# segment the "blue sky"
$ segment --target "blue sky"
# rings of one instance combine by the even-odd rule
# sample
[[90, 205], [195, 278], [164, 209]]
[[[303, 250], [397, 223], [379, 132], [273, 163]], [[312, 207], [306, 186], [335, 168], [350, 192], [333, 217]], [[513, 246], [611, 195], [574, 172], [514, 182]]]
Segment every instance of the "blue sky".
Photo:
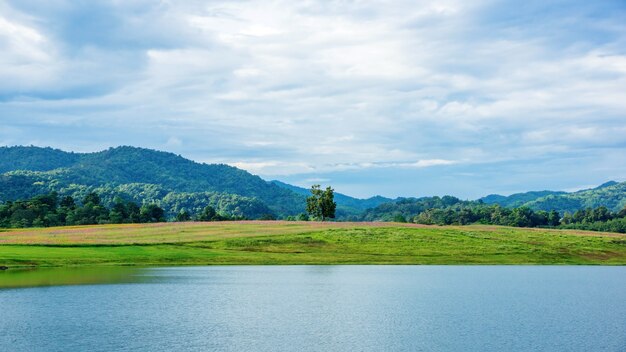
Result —
[[84, 152], [120, 145], [131, 145], [171, 151], [200, 162], [232, 164], [264, 177], [306, 186], [312, 183], [331, 184], [340, 192], [362, 197], [380, 194], [387, 196], [453, 195], [471, 199], [488, 194], [547, 189], [574, 190], [613, 180], [626, 180], [626, 3], [622, 1], [262, 1], [62, 1], [0, 0], [0, 145], [39, 145]]

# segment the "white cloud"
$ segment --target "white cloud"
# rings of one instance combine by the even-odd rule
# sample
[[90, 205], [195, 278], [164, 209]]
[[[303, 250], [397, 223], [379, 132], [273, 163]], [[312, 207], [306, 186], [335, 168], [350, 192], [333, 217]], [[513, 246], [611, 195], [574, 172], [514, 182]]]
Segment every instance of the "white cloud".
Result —
[[55, 54], [55, 48], [46, 37], [35, 28], [5, 17], [0, 13], [0, 68], [0, 92], [30, 89], [36, 89], [41, 85], [48, 85], [58, 78]]

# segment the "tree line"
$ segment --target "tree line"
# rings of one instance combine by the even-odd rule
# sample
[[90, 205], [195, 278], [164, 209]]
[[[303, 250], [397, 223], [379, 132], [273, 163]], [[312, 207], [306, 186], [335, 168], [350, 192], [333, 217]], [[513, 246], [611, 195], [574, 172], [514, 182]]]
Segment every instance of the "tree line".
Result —
[[[478, 201], [462, 201], [453, 197], [431, 197], [419, 199], [405, 199], [398, 202], [377, 207], [377, 213], [385, 215], [384, 221], [409, 222], [423, 224], [448, 225], [486, 224], [519, 227], [542, 227], [576, 229], [626, 233], [626, 207], [615, 213], [603, 206], [578, 210], [572, 213], [566, 212], [562, 215], [555, 210], [547, 211], [540, 210], [536, 211], [524, 206], [515, 208], [509, 208], [498, 205], [488, 205]], [[0, 228], [45, 227], [51, 226], [162, 222], [167, 221], [165, 210], [155, 203], [146, 203], [140, 206], [134, 202], [115, 197], [110, 206], [105, 206], [97, 193], [93, 192], [89, 193], [79, 202], [70, 196], [59, 197], [57, 193], [53, 192], [20, 201], [11, 201], [0, 205]], [[327, 187], [324, 191], [317, 184], [311, 188], [311, 196], [307, 198], [307, 214], [303, 213], [297, 216], [289, 216], [286, 220], [324, 220], [335, 217], [335, 206], [333, 188]], [[200, 211], [191, 212], [182, 207], [174, 217], [168, 219], [175, 221], [208, 221], [245, 220], [243, 216], [235, 216], [216, 211], [214, 207], [207, 205]], [[271, 213], [259, 219], [266, 220], [276, 220]]]
[[[535, 211], [527, 207], [507, 208], [496, 205], [486, 205], [479, 203], [471, 205], [456, 205], [443, 208], [434, 208], [428, 209], [414, 216], [411, 221], [415, 223], [424, 224], [449, 225], [486, 224], [519, 227], [550, 227], [626, 233], [626, 207], [618, 212], [613, 212], [603, 206], [594, 209], [590, 208], [579, 210], [573, 213], [566, 212], [562, 217], [556, 210], [546, 211]], [[393, 220], [399, 221], [407, 221], [401, 214]]]
[[[111, 206], [107, 207], [103, 205], [100, 196], [94, 192], [87, 194], [79, 203], [72, 196], [59, 197], [57, 193], [53, 192], [49, 194], [35, 196], [26, 200], [10, 201], [0, 205], [0, 228], [48, 227], [53, 226], [134, 223], [150, 223], [167, 221], [164, 210], [155, 203], [147, 203], [140, 206], [134, 202], [125, 200], [119, 197], [115, 198]], [[180, 221], [210, 221], [237, 220], [241, 218], [226, 215], [219, 213], [211, 206], [206, 206], [202, 211], [196, 214], [191, 214], [183, 209], [179, 212], [173, 220]]]

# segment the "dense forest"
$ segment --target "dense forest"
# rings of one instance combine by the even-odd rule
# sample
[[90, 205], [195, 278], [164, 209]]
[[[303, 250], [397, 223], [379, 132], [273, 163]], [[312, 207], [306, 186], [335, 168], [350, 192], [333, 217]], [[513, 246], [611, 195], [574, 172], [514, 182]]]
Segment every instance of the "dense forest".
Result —
[[[59, 197], [57, 193], [36, 196], [27, 200], [8, 202], [0, 206], [0, 228], [48, 227], [53, 226], [102, 224], [140, 223], [164, 222], [167, 220], [164, 210], [156, 204], [144, 204], [140, 206], [136, 203], [117, 197], [113, 200], [112, 204], [108, 207], [103, 204], [97, 193], [89, 193], [79, 202], [70, 196]], [[196, 220], [201, 221], [239, 220], [243, 218], [218, 212], [211, 206], [206, 206], [197, 211], [190, 212], [182, 207], [172, 220], [181, 221]]]
[[[277, 216], [295, 215], [304, 211], [305, 197], [266, 181], [245, 171], [223, 164], [204, 164], [191, 161], [175, 154], [134, 147], [117, 147], [94, 153], [69, 153], [49, 148], [27, 147], [1, 147], [0, 153], [0, 197], [2, 201], [25, 199], [38, 195], [53, 192], [80, 198], [87, 192], [122, 188], [128, 198], [140, 202], [153, 202], [163, 198], [165, 194], [183, 194], [188, 195], [198, 193], [198, 198], [206, 198], [207, 192], [212, 194], [235, 195], [243, 197], [237, 201], [248, 202], [251, 198], [262, 202], [266, 208], [259, 213], [271, 213]], [[150, 197], [153, 188], [158, 188], [160, 193], [158, 197]], [[171, 215], [175, 210], [166, 207], [166, 212]], [[242, 214], [251, 217], [261, 214]], [[253, 206], [244, 206], [240, 209]]]
[[410, 222], [422, 224], [449, 225], [485, 224], [521, 227], [552, 227], [617, 232], [626, 232], [626, 206], [618, 211], [612, 211], [604, 206], [593, 208], [579, 209], [572, 213], [566, 212], [562, 214], [555, 210], [534, 210], [526, 206], [509, 208], [494, 204], [485, 204], [482, 200], [476, 201], [465, 201], [449, 196], [439, 197], [409, 198], [399, 200], [393, 203], [386, 203], [365, 211], [361, 220], [372, 221], [385, 221]]
[[613, 211], [620, 211], [626, 204], [626, 182], [619, 183], [614, 181], [609, 181], [597, 187], [570, 193], [562, 192], [546, 191], [519, 193], [508, 196], [492, 195], [479, 199], [487, 204], [498, 204], [502, 206], [511, 208], [525, 206], [535, 210], [542, 210], [546, 211], [555, 210], [562, 214], [566, 212], [572, 213], [578, 210], [597, 207], [604, 206]]
[[566, 212], [562, 217], [556, 210], [546, 211], [535, 211], [527, 207], [507, 208], [496, 205], [473, 204], [467, 205], [458, 204], [447, 208], [429, 209], [411, 219], [414, 223], [445, 225], [487, 224], [520, 227], [545, 227], [577, 229], [626, 233], [626, 207], [618, 212], [613, 212], [603, 206], [593, 209], [589, 208], [572, 213]]
[[[233, 212], [219, 211], [205, 202], [195, 203], [195, 198], [190, 199], [184, 196], [178, 196], [174, 199], [164, 199], [163, 202], [169, 202], [178, 212], [168, 219], [164, 210], [157, 203], [146, 203], [142, 205], [115, 196], [107, 207], [96, 192], [87, 193], [79, 202], [70, 196], [61, 197], [55, 192], [49, 194], [39, 195], [27, 200], [13, 201], [0, 205], [0, 228], [46, 227], [51, 226], [123, 223], [143, 223], [173, 221], [205, 221], [244, 220], [244, 216], [232, 215]], [[542, 227], [576, 229], [626, 233], [626, 207], [618, 212], [613, 212], [604, 206], [593, 209], [589, 208], [571, 213], [567, 212], [562, 216], [556, 211], [535, 211], [527, 207], [510, 208], [485, 204], [480, 201], [462, 201], [454, 197], [447, 196], [416, 199], [404, 199], [396, 203], [396, 211], [391, 212], [387, 221], [406, 222], [433, 225], [453, 225], [486, 224], [520, 227]], [[296, 216], [288, 216], [286, 220], [308, 221], [309, 217], [303, 213]], [[258, 218], [269, 220], [276, 218], [268, 213]], [[378, 207], [386, 210], [390, 204], [384, 204]], [[416, 215], [406, 217], [403, 212]]]

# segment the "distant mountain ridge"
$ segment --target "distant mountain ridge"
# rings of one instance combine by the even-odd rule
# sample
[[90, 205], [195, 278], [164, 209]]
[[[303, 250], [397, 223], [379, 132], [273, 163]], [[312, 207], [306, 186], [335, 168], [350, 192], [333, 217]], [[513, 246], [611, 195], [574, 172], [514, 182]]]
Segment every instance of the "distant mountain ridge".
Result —
[[626, 182], [609, 181], [594, 188], [582, 190], [574, 192], [550, 191], [535, 191], [513, 194], [509, 196], [491, 195], [478, 199], [487, 204], [498, 204], [502, 206], [511, 208], [516, 207], [526, 206], [534, 210], [546, 210], [544, 211], [556, 210], [562, 213], [568, 212], [572, 213], [578, 210], [588, 208], [596, 208], [600, 206], [604, 206], [611, 210], [616, 211], [623, 209], [626, 204]]
[[[0, 147], [0, 202], [28, 198], [53, 191], [63, 195], [72, 195], [78, 200], [93, 191], [101, 194], [105, 203], [111, 203], [116, 196], [139, 202], [155, 202], [162, 205], [171, 217], [181, 210], [198, 211], [207, 205], [232, 215], [250, 218], [257, 218], [268, 215], [283, 217], [304, 212], [308, 190], [279, 181], [267, 181], [238, 168], [222, 164], [205, 164], [192, 161], [172, 153], [127, 146], [118, 147], [92, 153], [77, 153], [48, 148], [18, 147]], [[525, 206], [535, 210], [556, 210], [561, 213], [602, 206], [618, 212], [626, 205], [626, 182], [609, 181], [595, 188], [574, 192], [550, 191], [534, 191], [514, 194], [509, 196], [491, 195], [478, 199], [487, 204], [497, 204], [509, 208]], [[408, 220], [413, 212], [424, 210], [427, 206], [444, 207], [452, 200], [459, 204], [467, 202], [452, 197], [412, 198], [401, 198], [393, 199], [377, 196], [366, 199], [359, 199], [336, 192], [337, 214], [340, 219], [363, 220], [389, 220], [400, 214]]]
[[542, 210], [547, 211], [556, 210], [562, 215], [567, 212], [571, 213], [588, 208], [597, 208], [603, 205], [613, 212], [618, 212], [626, 206], [626, 182], [619, 183], [614, 181], [609, 181], [595, 188], [568, 193], [560, 191], [533, 191], [513, 194], [509, 196], [496, 195], [492, 194], [474, 201], [462, 200], [452, 196], [411, 198], [399, 198], [394, 201], [385, 203], [364, 211], [360, 216], [360, 220], [369, 221], [411, 221], [418, 215], [430, 209], [450, 209], [450, 207], [476, 207], [482, 204], [493, 205], [499, 205], [506, 208], [512, 208], [527, 207], [536, 211]]
[[479, 200], [486, 204], [498, 204], [504, 207], [518, 207], [522, 206], [527, 203], [549, 195], [559, 195], [566, 194], [566, 192], [558, 191], [553, 191], [546, 190], [542, 191], [532, 191], [520, 193], [516, 193], [508, 196], [504, 196], [496, 194], [492, 194], [481, 198]]

